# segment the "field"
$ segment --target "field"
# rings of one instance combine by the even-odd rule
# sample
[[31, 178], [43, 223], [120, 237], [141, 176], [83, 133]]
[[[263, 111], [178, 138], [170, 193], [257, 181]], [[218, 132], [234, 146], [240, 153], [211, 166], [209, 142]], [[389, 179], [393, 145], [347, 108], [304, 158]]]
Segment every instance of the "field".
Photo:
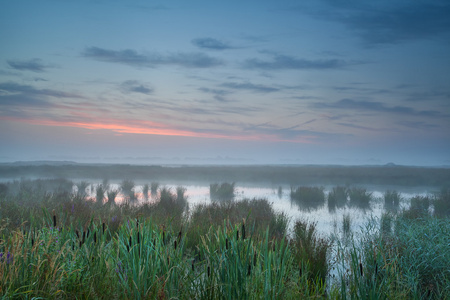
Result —
[[[265, 172], [259, 171], [264, 167], [180, 167], [176, 168], [125, 166], [73, 166], [2, 166], [2, 176], [9, 179], [27, 176], [43, 179], [8, 180], [0, 184], [0, 295], [4, 298], [64, 298], [141, 299], [301, 299], [305, 298], [356, 299], [445, 299], [450, 297], [450, 191], [444, 187], [449, 178], [449, 169], [429, 169], [398, 167], [375, 168], [362, 178], [358, 175], [373, 167], [350, 168], [338, 167], [267, 167]], [[379, 218], [371, 218], [369, 213], [364, 227], [358, 233], [350, 230], [351, 216], [344, 216], [337, 232], [324, 235], [318, 232], [314, 221], [288, 219], [284, 213], [275, 211], [266, 199], [233, 200], [222, 196], [232, 194], [234, 184], [224, 184], [238, 179], [277, 183], [282, 181], [302, 185], [291, 190], [291, 200], [312, 210], [318, 205], [328, 205], [329, 209], [350, 206], [365, 210], [371, 194], [362, 188], [347, 188], [343, 185], [355, 179], [368, 184], [397, 181], [408, 185], [433, 183], [441, 186], [441, 192], [432, 195], [412, 197], [407, 209], [399, 209], [399, 194], [392, 190], [384, 194], [385, 213]], [[216, 199], [207, 204], [189, 206], [182, 186], [173, 190], [158, 185], [156, 181], [173, 175], [177, 170], [176, 181], [196, 177], [211, 182], [211, 194]], [[121, 190], [111, 190], [107, 180], [97, 187], [94, 198], [84, 192], [88, 184], [60, 178], [105, 178], [105, 171], [109, 177], [122, 180]], [[148, 181], [146, 193], [155, 193], [156, 199], [137, 206], [132, 180]], [[308, 186], [320, 178], [336, 185], [328, 196], [318, 186]], [[127, 200], [117, 205], [114, 200], [119, 193]], [[124, 172], [120, 179], [120, 169]]]

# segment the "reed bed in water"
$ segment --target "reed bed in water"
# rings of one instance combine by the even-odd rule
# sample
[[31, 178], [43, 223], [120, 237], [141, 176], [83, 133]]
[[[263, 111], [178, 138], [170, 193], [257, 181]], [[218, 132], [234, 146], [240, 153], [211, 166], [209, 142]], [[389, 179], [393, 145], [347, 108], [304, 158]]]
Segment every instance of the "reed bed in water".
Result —
[[[417, 298], [444, 299], [450, 296], [450, 250], [450, 223], [447, 215], [437, 218], [422, 198], [409, 209], [381, 217], [384, 221], [370, 219], [360, 235], [350, 235], [350, 243], [341, 236], [332, 239], [318, 234], [313, 223], [296, 219], [293, 233], [286, 232], [287, 217], [273, 210], [267, 200], [250, 200], [215, 203], [188, 209], [181, 194], [163, 188], [158, 201], [140, 206], [105, 204], [101, 205], [96, 201], [87, 199], [78, 193], [74, 195], [65, 192], [49, 193], [24, 186], [24, 190], [13, 195], [3, 191], [0, 196], [0, 295], [5, 298], [91, 298], [114, 299], [168, 298], [191, 299], [303, 299], [311, 298], [350, 299], [412, 299]], [[431, 200], [429, 205], [444, 205], [449, 193], [444, 192]], [[329, 271], [333, 267], [336, 271], [331, 279]]]

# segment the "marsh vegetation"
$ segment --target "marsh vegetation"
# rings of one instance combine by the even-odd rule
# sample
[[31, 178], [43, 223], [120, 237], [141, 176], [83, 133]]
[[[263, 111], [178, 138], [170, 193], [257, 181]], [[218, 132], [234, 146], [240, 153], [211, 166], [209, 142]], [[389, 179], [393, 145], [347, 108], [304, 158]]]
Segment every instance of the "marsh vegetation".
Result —
[[[304, 218], [291, 218], [287, 212], [275, 209], [275, 204], [266, 199], [237, 197], [235, 183], [210, 184], [210, 202], [189, 204], [189, 191], [181, 185], [172, 188], [154, 182], [140, 185], [129, 179], [115, 184], [110, 182], [94, 183], [56, 179], [23, 180], [0, 183], [0, 294], [7, 298], [79, 298], [132, 299], [148, 298], [253, 299], [307, 298], [356, 299], [362, 298], [383, 299], [444, 299], [450, 296], [450, 254], [449, 189], [443, 189], [437, 194], [417, 195], [405, 200], [397, 191], [387, 190], [379, 199], [366, 189], [339, 185], [329, 188], [302, 185], [291, 189], [289, 196], [292, 206], [309, 214], [321, 207], [334, 212], [343, 211], [336, 231], [325, 233], [318, 229], [317, 222]], [[355, 228], [351, 209], [361, 210], [365, 220], [363, 228]], [[376, 200], [385, 209], [381, 216], [372, 217], [368, 213]], [[274, 195], [284, 194], [279, 185], [274, 191]]]

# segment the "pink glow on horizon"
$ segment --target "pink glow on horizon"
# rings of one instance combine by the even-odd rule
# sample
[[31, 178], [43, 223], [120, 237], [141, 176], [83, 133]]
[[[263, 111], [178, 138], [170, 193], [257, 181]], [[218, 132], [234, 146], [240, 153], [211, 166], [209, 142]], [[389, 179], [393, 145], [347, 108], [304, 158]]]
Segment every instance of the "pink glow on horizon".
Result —
[[174, 136], [193, 137], [250, 141], [261, 141], [284, 142], [305, 143], [312, 144], [314, 137], [305, 137], [294, 139], [285, 139], [272, 135], [245, 135], [205, 133], [171, 128], [164, 124], [150, 121], [140, 120], [128, 120], [122, 119], [104, 118], [100, 121], [91, 122], [89, 121], [66, 121], [43, 119], [29, 119], [6, 116], [1, 116], [0, 120], [18, 122], [35, 125], [59, 127], [68, 127], [81, 128], [93, 130], [109, 130], [115, 133], [119, 136], [126, 133], [135, 134]]

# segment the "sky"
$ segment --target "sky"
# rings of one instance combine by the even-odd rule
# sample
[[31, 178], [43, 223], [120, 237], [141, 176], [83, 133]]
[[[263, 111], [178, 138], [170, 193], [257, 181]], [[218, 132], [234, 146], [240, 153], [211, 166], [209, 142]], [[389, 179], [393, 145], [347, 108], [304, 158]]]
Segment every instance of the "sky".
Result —
[[0, 162], [40, 160], [67, 160], [79, 162], [165, 164], [217, 163], [222, 164], [307, 164], [380, 165], [389, 163], [423, 166], [450, 166], [450, 2], [446, 0], [403, 0], [375, 1], [353, 0], [257, 1], [193, 1], [45, 0], [0, 1]]

